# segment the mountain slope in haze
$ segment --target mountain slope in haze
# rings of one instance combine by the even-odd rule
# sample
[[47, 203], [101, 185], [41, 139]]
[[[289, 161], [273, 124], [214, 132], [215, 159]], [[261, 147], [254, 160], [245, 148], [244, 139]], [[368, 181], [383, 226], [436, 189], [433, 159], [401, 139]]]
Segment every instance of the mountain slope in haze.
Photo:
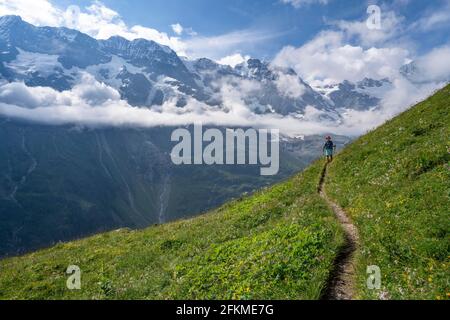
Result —
[[[205, 215], [139, 231], [120, 230], [65, 244], [17, 258], [10, 258], [0, 261], [0, 298], [124, 299], [129, 298], [164, 299], [178, 298], [253, 299], [318, 299], [325, 286], [336, 255], [343, 242], [343, 233], [333, 214], [316, 191], [324, 162], [319, 160], [303, 172], [287, 181], [225, 205]], [[361, 243], [356, 261], [358, 273], [355, 283], [358, 298], [431, 299], [444, 298], [448, 291], [448, 234], [449, 230], [448, 209], [449, 156], [448, 152], [450, 85], [433, 96], [355, 142], [338, 155], [331, 166], [325, 185], [327, 192], [343, 206], [359, 228]], [[66, 267], [77, 264], [82, 270], [82, 289], [76, 292], [66, 289]], [[370, 264], [379, 266], [382, 276], [380, 289], [368, 290], [366, 269]]]
[[[102, 128], [90, 129], [71, 126], [49, 126], [9, 120], [0, 117], [0, 140], [5, 142], [0, 145], [0, 256], [15, 255], [53, 245], [60, 241], [67, 241], [101, 232], [127, 227], [135, 229], [188, 217], [204, 212], [234, 198], [279, 181], [308, 165], [320, 151], [321, 137], [312, 137], [282, 141], [280, 148], [280, 173], [275, 176], [259, 176], [259, 166], [177, 166], [172, 164], [170, 153], [175, 143], [169, 142], [173, 127], [143, 129], [121, 128]], [[341, 143], [348, 141], [344, 138]]]

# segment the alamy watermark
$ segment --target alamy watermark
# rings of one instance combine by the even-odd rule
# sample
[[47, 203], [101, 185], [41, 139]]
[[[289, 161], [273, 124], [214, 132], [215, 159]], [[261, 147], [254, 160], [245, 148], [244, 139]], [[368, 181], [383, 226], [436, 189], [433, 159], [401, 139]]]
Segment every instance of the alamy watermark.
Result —
[[375, 5], [370, 5], [367, 9], [367, 14], [369, 14], [369, 17], [366, 22], [367, 28], [370, 30], [380, 30], [382, 29], [381, 22], [381, 9], [379, 6]]
[[66, 285], [69, 290], [81, 290], [81, 270], [79, 266], [75, 265], [69, 265], [66, 271], [66, 274], [70, 275], [66, 281]]
[[367, 279], [367, 288], [371, 290], [375, 290], [373, 289], [379, 290], [381, 287], [381, 270], [379, 266], [375, 265], [370, 265], [372, 266], [367, 266], [366, 273], [370, 275]]
[[64, 14], [67, 28], [71, 28], [73, 29], [78, 28], [81, 11], [79, 7], [75, 5], [70, 5], [67, 9]]
[[171, 160], [176, 165], [261, 165], [260, 174], [264, 176], [274, 175], [278, 174], [280, 161], [279, 152], [279, 129], [230, 129], [220, 130], [215, 128], [204, 130], [201, 124], [196, 123], [193, 127], [193, 136], [188, 129], [180, 128], [173, 131], [171, 137], [171, 142], [179, 142], [173, 148], [171, 154]]

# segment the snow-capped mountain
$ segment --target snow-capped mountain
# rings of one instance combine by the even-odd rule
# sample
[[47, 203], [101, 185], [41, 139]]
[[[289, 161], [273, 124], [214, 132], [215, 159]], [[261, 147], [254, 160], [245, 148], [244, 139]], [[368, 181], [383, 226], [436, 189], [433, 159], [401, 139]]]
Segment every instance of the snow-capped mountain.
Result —
[[[273, 113], [284, 116], [291, 115], [302, 118], [308, 106], [318, 110], [319, 118], [337, 121], [341, 120], [341, 114], [345, 109], [364, 110], [376, 108], [387, 91], [392, 90], [393, 86], [389, 79], [376, 80], [367, 78], [355, 83], [347, 81], [337, 84], [321, 87], [312, 87], [301, 78], [293, 69], [277, 67], [268, 62], [252, 59], [233, 67], [219, 64], [207, 58], [192, 60], [181, 58], [170, 48], [149, 40], [139, 39], [131, 41], [121, 37], [115, 36], [105, 40], [96, 40], [85, 34], [68, 28], [37, 27], [25, 22], [19, 16], [2, 16], [0, 20], [0, 82], [23, 82], [28, 86], [37, 86], [50, 87], [59, 91], [69, 90], [79, 83], [85, 73], [92, 75], [98, 81], [106, 84], [117, 90], [123, 99], [133, 106], [150, 108], [160, 106], [169, 101], [181, 109], [193, 100], [203, 103], [206, 107], [227, 108], [224, 95], [232, 93], [256, 114]], [[417, 82], [418, 67], [412, 63], [401, 68], [401, 74], [412, 82]]]
[[419, 80], [420, 72], [417, 62], [413, 61], [401, 67], [400, 72], [404, 77], [408, 79], [412, 82], [421, 82], [420, 78]]
[[222, 108], [224, 103], [221, 91], [225, 83], [240, 94], [240, 98], [256, 113], [302, 114], [307, 106], [311, 106], [325, 113], [327, 118], [338, 119], [338, 115], [329, 99], [313, 89], [306, 83], [291, 69], [282, 69], [256, 59], [251, 59], [235, 67], [225, 66], [205, 58], [192, 61], [182, 59], [172, 50], [155, 42], [141, 39], [131, 41], [116, 36], [106, 40], [96, 40], [80, 32], [65, 28], [37, 27], [25, 22], [19, 16], [5, 16], [0, 18], [0, 77], [7, 82], [21, 81], [30, 86], [39, 86], [50, 87], [59, 91], [69, 90], [80, 81], [83, 73], [89, 73], [98, 80], [116, 89], [127, 102], [134, 106], [149, 107], [162, 104], [170, 100], [175, 101], [178, 107], [183, 108], [189, 99], [194, 99], [207, 105]]

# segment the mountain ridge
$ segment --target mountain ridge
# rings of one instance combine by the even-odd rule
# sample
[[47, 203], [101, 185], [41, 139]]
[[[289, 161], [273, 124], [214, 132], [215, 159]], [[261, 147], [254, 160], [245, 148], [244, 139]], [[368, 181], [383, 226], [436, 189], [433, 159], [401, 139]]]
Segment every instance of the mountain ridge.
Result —
[[[97, 40], [78, 31], [66, 28], [48, 27], [36, 27], [24, 21], [18, 16], [2, 16], [0, 20], [0, 46], [1, 52], [0, 76], [9, 82], [21, 80], [30, 86], [48, 86], [60, 91], [71, 89], [76, 83], [80, 71], [91, 73], [98, 81], [103, 82], [119, 91], [123, 99], [135, 106], [146, 107], [161, 104], [175, 98], [178, 107], [183, 108], [190, 97], [211, 106], [220, 106], [223, 102], [217, 95], [217, 83], [231, 84], [237, 92], [242, 92], [244, 101], [257, 113], [277, 113], [283, 116], [304, 113], [306, 106], [311, 106], [324, 112], [329, 119], [339, 122], [341, 109], [366, 110], [380, 104], [380, 99], [371, 95], [370, 89], [377, 87], [380, 80], [366, 79], [367, 90], [359, 92], [348, 86], [359, 86], [345, 82], [336, 86], [331, 94], [326, 94], [326, 88], [314, 89], [296, 74], [294, 70], [281, 68], [255, 58], [250, 59], [234, 67], [221, 65], [205, 57], [191, 61], [183, 60], [173, 50], [154, 41], [142, 39], [128, 40], [117, 35], [105, 40]], [[57, 63], [47, 65], [53, 72], [44, 76], [37, 72], [20, 72], [13, 65], [21, 53], [18, 49], [25, 51], [32, 57], [32, 53], [54, 55]], [[243, 80], [254, 81], [259, 87], [249, 95], [243, 94], [239, 83]], [[111, 68], [119, 69], [123, 67], [126, 73], [118, 74], [111, 73]], [[127, 65], [134, 67], [130, 71]]]

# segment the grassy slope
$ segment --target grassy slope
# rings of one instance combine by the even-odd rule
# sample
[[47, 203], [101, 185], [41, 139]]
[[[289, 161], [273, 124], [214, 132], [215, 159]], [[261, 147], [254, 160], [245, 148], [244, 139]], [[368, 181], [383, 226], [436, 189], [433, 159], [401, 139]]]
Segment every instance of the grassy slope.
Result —
[[[164, 299], [173, 298], [259, 298], [317, 299], [326, 279], [337, 248], [342, 242], [342, 233], [331, 212], [317, 194], [316, 189], [322, 163], [317, 163], [303, 173], [283, 183], [262, 191], [253, 196], [230, 203], [208, 214], [192, 219], [149, 228], [142, 231], [116, 231], [65, 244], [18, 258], [11, 258], [0, 261], [0, 298], [39, 298], [48, 299], [61, 298], [70, 299], [89, 298], [111, 299], [134, 298]], [[82, 271], [82, 291], [70, 291], [65, 288], [66, 279], [65, 270], [70, 265], [78, 265]]]
[[449, 291], [449, 260], [450, 205], [449, 144], [450, 132], [450, 85], [432, 97], [374, 131], [364, 136], [343, 151], [332, 165], [326, 184], [329, 195], [342, 205], [355, 221], [362, 237], [362, 249], [358, 259], [358, 298], [378, 298], [381, 291], [368, 290], [366, 286], [366, 266], [377, 265], [381, 268], [382, 278], [382, 292], [388, 297], [395, 299], [428, 299], [445, 298]]

